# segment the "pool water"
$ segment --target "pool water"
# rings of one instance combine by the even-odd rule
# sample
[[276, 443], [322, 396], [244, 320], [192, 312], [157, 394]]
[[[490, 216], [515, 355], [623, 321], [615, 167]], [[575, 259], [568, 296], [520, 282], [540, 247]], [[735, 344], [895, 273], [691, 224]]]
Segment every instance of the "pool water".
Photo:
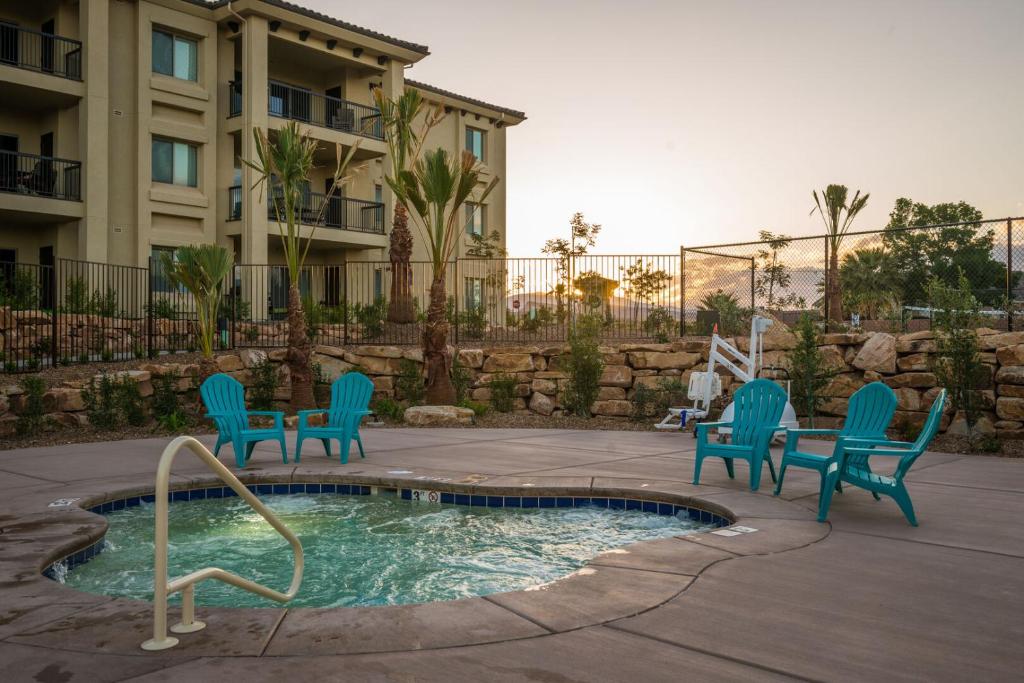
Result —
[[[301, 590], [289, 605], [311, 607], [390, 605], [455, 599], [534, 587], [567, 575], [601, 552], [634, 542], [700, 532], [711, 527], [691, 520], [684, 511], [674, 516], [595, 507], [530, 509], [474, 507], [413, 502], [390, 496], [363, 496], [298, 494], [259, 496], [301, 540], [305, 554], [305, 572]], [[290, 545], [240, 498], [223, 498], [174, 503], [169, 510], [169, 577], [174, 578], [206, 566], [217, 566], [283, 592], [290, 582], [293, 566]], [[99, 555], [62, 576], [66, 585], [89, 592], [147, 600], [152, 600], [154, 505], [150, 503], [109, 513], [105, 547]], [[220, 582], [206, 581], [196, 586], [197, 603], [205, 605], [271, 607], [279, 604]]]

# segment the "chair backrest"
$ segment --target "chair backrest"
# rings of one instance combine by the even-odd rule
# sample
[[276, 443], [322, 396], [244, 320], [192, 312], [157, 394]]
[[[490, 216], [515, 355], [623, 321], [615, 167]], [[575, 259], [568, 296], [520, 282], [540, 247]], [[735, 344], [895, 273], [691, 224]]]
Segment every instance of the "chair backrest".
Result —
[[221, 373], [213, 375], [202, 383], [200, 391], [204, 404], [209, 412], [223, 414], [214, 419], [221, 431], [232, 433], [247, 427], [247, 419], [243, 385], [228, 375]]
[[883, 382], [873, 382], [861, 388], [850, 397], [847, 415], [839, 436], [856, 437], [884, 437], [896, 409], [898, 400], [893, 390]]
[[926, 449], [938, 432], [941, 422], [947, 395], [946, 389], [942, 389], [933, 403], [926, 420], [914, 444], [913, 448], [909, 449], [907, 455], [902, 457], [893, 476], [898, 480], [902, 478], [910, 468], [914, 462]]
[[329, 410], [328, 425], [341, 427], [341, 420], [346, 412], [353, 410], [367, 410], [374, 390], [374, 384], [368, 377], [358, 372], [349, 372], [336, 379], [332, 386], [331, 404]]
[[764, 434], [763, 427], [779, 425], [787, 400], [786, 392], [774, 382], [766, 379], [756, 379], [741, 386], [733, 396], [733, 417], [731, 442], [737, 445], [753, 445]]

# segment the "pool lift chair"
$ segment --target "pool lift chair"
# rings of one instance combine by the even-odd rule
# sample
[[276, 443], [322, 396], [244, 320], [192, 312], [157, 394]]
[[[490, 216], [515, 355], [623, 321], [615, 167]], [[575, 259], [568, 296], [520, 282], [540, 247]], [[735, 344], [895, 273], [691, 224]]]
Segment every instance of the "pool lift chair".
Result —
[[[762, 370], [784, 371], [784, 368], [763, 367], [763, 335], [772, 324], [773, 319], [754, 315], [751, 324], [749, 355], [745, 355], [718, 334], [716, 325], [713, 332], [707, 368], [706, 372], [692, 372], [688, 383], [687, 398], [695, 403], [690, 407], [672, 407], [668, 409], [668, 414], [654, 427], [659, 430], [683, 430], [689, 421], [700, 421], [706, 419], [712, 401], [722, 395], [721, 376], [715, 372], [716, 365], [720, 364], [732, 372], [741, 382], [746, 383], [756, 379]], [[787, 400], [779, 426], [790, 428], [799, 428], [794, 408]], [[726, 406], [719, 420], [728, 423], [733, 419], [734, 407], [732, 403]], [[720, 435], [732, 432], [728, 426], [717, 430]], [[789, 381], [787, 380], [786, 391], [789, 397]]]

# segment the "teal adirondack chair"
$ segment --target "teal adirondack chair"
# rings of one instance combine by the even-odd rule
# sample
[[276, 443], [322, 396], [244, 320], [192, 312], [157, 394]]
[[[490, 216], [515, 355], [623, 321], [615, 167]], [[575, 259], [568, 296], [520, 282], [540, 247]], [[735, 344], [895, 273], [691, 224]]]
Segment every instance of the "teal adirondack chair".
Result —
[[[699, 484], [702, 462], [706, 456], [723, 457], [729, 478], [734, 478], [734, 459], [746, 460], [750, 465], [750, 489], [755, 492], [759, 487], [763, 461], [767, 460], [773, 482], [776, 477], [769, 447], [775, 433], [784, 429], [779, 423], [788, 400], [785, 391], [772, 381], [765, 379], [757, 379], [741, 386], [733, 396], [734, 408], [733, 421], [702, 423], [696, 425], [697, 444], [693, 483]], [[731, 427], [730, 444], [708, 443], [708, 433], [712, 428]]]
[[[239, 468], [244, 467], [256, 443], [267, 440], [277, 441], [280, 445], [283, 462], [288, 463], [283, 424], [283, 413], [279, 411], [262, 411], [246, 410], [243, 386], [235, 379], [225, 374], [215, 374], [204, 381], [200, 388], [201, 395], [208, 412], [206, 417], [213, 419], [217, 426], [219, 434], [214, 450], [216, 456], [223, 444], [232, 443], [235, 454], [236, 464]], [[275, 425], [271, 428], [254, 428], [250, 426], [249, 416], [273, 416]]]
[[[355, 440], [358, 446], [361, 457], [365, 458], [365, 454], [359, 433], [359, 426], [363, 417], [372, 413], [368, 408], [374, 389], [373, 382], [363, 374], [356, 372], [349, 372], [338, 378], [332, 385], [331, 403], [329, 409], [302, 410], [298, 412], [298, 431], [295, 450], [295, 462], [300, 461], [302, 443], [308, 437], [322, 440], [328, 458], [331, 458], [330, 443], [331, 439], [339, 439], [341, 464], [347, 464], [350, 441]], [[325, 426], [309, 426], [307, 417], [319, 413], [326, 413]]]
[[[838, 460], [839, 453], [845, 440], [851, 438], [868, 438], [886, 440], [886, 431], [893, 417], [898, 401], [894, 391], [882, 382], [873, 382], [861, 388], [850, 397], [847, 416], [841, 429], [787, 429], [787, 437], [774, 495], [780, 495], [786, 471], [790, 465], [818, 470], [823, 487], [829, 466]], [[798, 444], [800, 436], [829, 435], [837, 438], [831, 455], [812, 454], [798, 451]]]
[[[841, 481], [870, 492], [876, 500], [880, 500], [880, 493], [892, 497], [913, 527], [918, 525], [911, 499], [903, 481], [907, 472], [924, 451], [938, 432], [946, 399], [946, 392], [944, 388], [934, 402], [918, 437], [914, 442], [889, 441], [882, 439], [850, 439], [844, 440], [838, 462], [830, 466], [819, 505], [818, 521], [824, 522], [827, 518], [835, 482]], [[872, 471], [869, 462], [871, 456], [900, 458], [893, 475], [881, 475]]]

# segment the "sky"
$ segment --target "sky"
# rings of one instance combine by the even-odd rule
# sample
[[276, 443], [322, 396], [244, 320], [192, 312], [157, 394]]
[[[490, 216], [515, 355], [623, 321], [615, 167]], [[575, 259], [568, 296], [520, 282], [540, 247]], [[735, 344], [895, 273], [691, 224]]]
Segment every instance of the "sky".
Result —
[[294, 0], [332, 16], [430, 47], [431, 55], [407, 71], [407, 77], [527, 113], [528, 120], [509, 130], [507, 138], [507, 242], [511, 256], [536, 256], [547, 238], [568, 235], [569, 218], [577, 211], [603, 228], [594, 254], [678, 253], [679, 247], [754, 240], [761, 229], [794, 236], [822, 233], [821, 218], [809, 215], [813, 190], [837, 182], [872, 195], [854, 229], [883, 228], [897, 197], [928, 203], [968, 201], [990, 218], [1024, 215], [1024, 0], [775, 1], [771, 0], [519, 0], [505, 4], [462, 0]]

